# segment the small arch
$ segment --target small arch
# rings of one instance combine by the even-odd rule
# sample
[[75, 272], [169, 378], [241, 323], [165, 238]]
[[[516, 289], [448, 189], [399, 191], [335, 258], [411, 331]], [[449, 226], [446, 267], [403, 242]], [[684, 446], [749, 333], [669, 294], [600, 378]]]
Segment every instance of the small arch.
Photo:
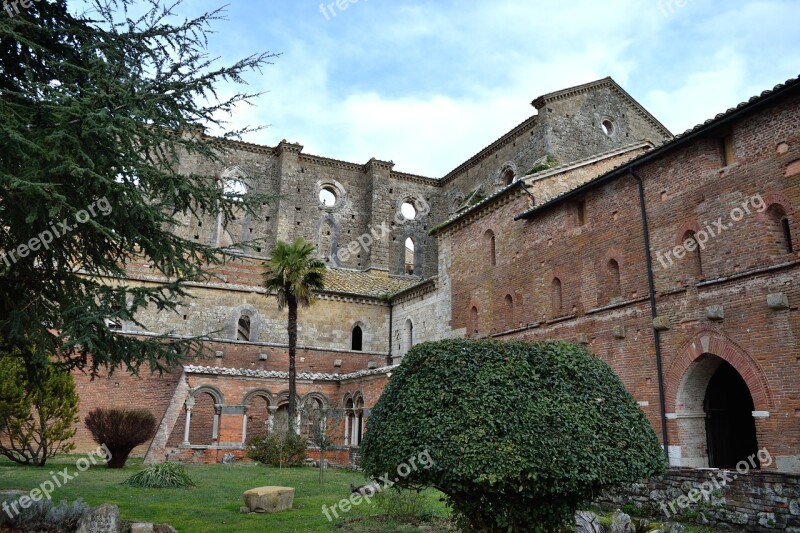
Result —
[[486, 251], [488, 258], [489, 264], [492, 266], [496, 266], [496, 240], [493, 231], [489, 228], [484, 234], [483, 238]]
[[269, 430], [270, 412], [270, 408], [273, 404], [272, 396], [267, 390], [261, 389], [257, 389], [247, 393], [242, 401], [242, 405], [246, 406], [245, 419], [243, 423], [243, 442], [252, 437], [267, 434]]
[[513, 326], [514, 318], [514, 303], [513, 298], [511, 294], [507, 294], [504, 299], [505, 320], [505, 324], [510, 327]]
[[609, 299], [613, 301], [613, 300], [622, 296], [620, 266], [616, 259], [613, 258], [608, 261], [606, 269], [607, 269], [607, 278]]
[[554, 277], [551, 283], [551, 313], [553, 317], [560, 317], [563, 313], [563, 305], [562, 282], [558, 277]]
[[512, 184], [515, 180], [516, 176], [514, 170], [509, 168], [504, 171], [502, 181], [503, 179], [503, 184], [507, 186]]
[[413, 327], [414, 329], [413, 323], [411, 319], [407, 319], [405, 323], [405, 334], [406, 346], [405, 352], [407, 352], [413, 347], [414, 343], [414, 336]]
[[189, 396], [195, 398], [201, 394], [209, 394], [213, 399], [215, 404], [219, 405], [224, 404], [224, 395], [216, 387], [209, 385], [201, 385], [191, 390]]
[[356, 351], [363, 351], [363, 331], [360, 325], [355, 325], [352, 330], [351, 337], [351, 350]]

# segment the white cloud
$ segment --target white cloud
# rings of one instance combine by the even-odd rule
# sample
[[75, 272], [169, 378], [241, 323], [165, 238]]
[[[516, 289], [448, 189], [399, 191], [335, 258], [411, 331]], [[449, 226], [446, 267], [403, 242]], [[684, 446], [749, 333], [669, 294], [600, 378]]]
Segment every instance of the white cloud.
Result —
[[[790, 9], [780, 2], [749, 2], [745, 5], [727, 4], [724, 10], [706, 0], [697, 0], [665, 17], [654, 4], [623, 0], [600, 3], [586, 0], [569, 3], [482, 0], [471, 3], [361, 3], [330, 21], [311, 19], [298, 22], [299, 33], [286, 29], [291, 20], [281, 20], [280, 43], [270, 43], [271, 48], [285, 50], [284, 56], [255, 80], [258, 87], [271, 91], [260, 99], [258, 108], [241, 107], [233, 122], [271, 124], [270, 128], [247, 139], [272, 146], [282, 139], [303, 143], [306, 152], [361, 163], [372, 157], [394, 160], [397, 170], [440, 177], [535, 112], [529, 103], [541, 94], [611, 75], [672, 131], [681, 132], [795, 73], [773, 74], [798, 60], [798, 35], [783, 33], [785, 54], [773, 66], [754, 45], [767, 39], [752, 17], [762, 18], [776, 9]], [[774, 15], [768, 31], [775, 33], [791, 26], [791, 22], [776, 22]]]

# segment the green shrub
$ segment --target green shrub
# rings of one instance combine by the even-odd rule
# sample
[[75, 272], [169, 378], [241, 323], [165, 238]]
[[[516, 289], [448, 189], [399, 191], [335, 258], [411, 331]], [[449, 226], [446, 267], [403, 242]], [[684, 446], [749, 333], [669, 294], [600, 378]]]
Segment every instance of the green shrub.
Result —
[[302, 466], [306, 458], [307, 443], [305, 438], [292, 432], [273, 432], [266, 435], [260, 435], [249, 439], [247, 443], [247, 454], [249, 458], [268, 466], [279, 467], [287, 466], [291, 467]]
[[371, 414], [362, 445], [362, 465], [370, 476], [394, 475], [399, 466], [426, 450], [434, 463], [428, 468], [416, 468], [396, 483], [407, 488], [434, 486], [445, 493], [462, 526], [485, 531], [551, 531], [573, 522], [575, 510], [604, 488], [660, 474], [665, 468], [664, 453], [647, 418], [609, 366], [579, 346], [566, 343], [544, 343], [452, 340], [421, 344], [413, 348], [393, 375]]
[[107, 447], [110, 457], [107, 462], [108, 468], [123, 468], [130, 453], [135, 447], [152, 439], [157, 429], [157, 421], [153, 414], [147, 409], [116, 409], [96, 408], [87, 415], [84, 422], [96, 442]]
[[72, 375], [55, 365], [27, 370], [20, 354], [6, 355], [0, 353], [0, 437], [0, 453], [16, 463], [45, 466], [47, 459], [59, 453], [67, 453], [75, 447], [69, 440], [76, 434], [73, 425], [77, 421], [78, 397]]
[[184, 466], [177, 463], [163, 463], [150, 466], [135, 474], [127, 480], [123, 482], [123, 485], [141, 488], [181, 488], [195, 486], [194, 482], [190, 479]]

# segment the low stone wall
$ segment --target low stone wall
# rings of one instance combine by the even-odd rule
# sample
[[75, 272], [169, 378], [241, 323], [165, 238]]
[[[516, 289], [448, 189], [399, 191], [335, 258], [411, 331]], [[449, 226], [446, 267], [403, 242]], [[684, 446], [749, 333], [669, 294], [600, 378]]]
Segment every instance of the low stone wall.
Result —
[[732, 470], [672, 468], [662, 477], [624, 487], [611, 493], [604, 493], [595, 503], [606, 509], [616, 509], [631, 504], [657, 519], [674, 521], [693, 521], [700, 524], [718, 526], [723, 524], [733, 529], [766, 533], [780, 532], [800, 533], [800, 475], [779, 473], [766, 470], [758, 470], [742, 473]]

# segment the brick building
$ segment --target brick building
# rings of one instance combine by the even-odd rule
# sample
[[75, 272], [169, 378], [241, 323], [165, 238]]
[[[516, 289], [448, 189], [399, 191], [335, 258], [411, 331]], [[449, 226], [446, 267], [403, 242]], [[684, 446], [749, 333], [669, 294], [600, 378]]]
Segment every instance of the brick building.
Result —
[[[287, 400], [285, 316], [259, 285], [259, 274], [274, 242], [302, 236], [314, 244], [331, 269], [317, 305], [300, 311], [298, 396], [301, 407], [336, 409], [343, 416], [331, 430], [340, 436], [339, 463], [350, 460], [392, 369], [414, 343], [454, 336], [572, 340], [582, 343], [614, 368], [666, 443], [674, 466], [726, 466], [756, 447], [767, 447], [776, 459], [771, 468], [800, 473], [800, 415], [798, 289], [800, 230], [793, 206], [800, 205], [800, 83], [792, 80], [676, 138], [610, 78], [538, 97], [533, 103], [537, 113], [439, 180], [397, 172], [391, 162], [372, 160], [362, 165], [304, 154], [302, 146], [284, 141], [274, 148], [233, 142], [221, 168], [187, 158], [185, 170], [218, 175], [229, 187], [280, 195], [280, 199], [232, 227], [188, 217], [176, 221], [176, 233], [221, 246], [240, 242], [241, 259], [221, 268], [218, 282], [197, 284], [178, 314], [143, 314], [144, 331], [120, 323], [123, 334], [209, 335], [212, 358], [190, 362], [166, 376], [115, 376], [79, 384], [84, 414], [97, 404], [127, 406], [132, 399], [152, 409], [161, 422], [156, 438], [141, 450], [150, 462], [167, 459], [219, 461], [226, 452], [241, 456], [246, 436], [268, 430]], [[146, 265], [130, 265], [129, 283], [161, 283]], [[88, 436], [81, 430], [78, 443], [89, 447]]]

